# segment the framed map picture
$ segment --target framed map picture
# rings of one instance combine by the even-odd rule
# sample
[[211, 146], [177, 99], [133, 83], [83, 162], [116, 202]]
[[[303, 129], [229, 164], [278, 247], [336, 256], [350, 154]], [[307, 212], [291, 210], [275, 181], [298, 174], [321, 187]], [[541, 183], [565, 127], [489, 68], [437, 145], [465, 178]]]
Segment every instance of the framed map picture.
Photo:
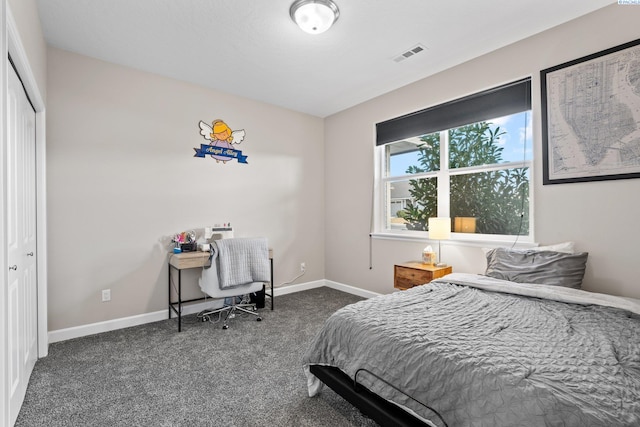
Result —
[[640, 178], [640, 39], [541, 71], [543, 150], [543, 184], [549, 184], [629, 178]]

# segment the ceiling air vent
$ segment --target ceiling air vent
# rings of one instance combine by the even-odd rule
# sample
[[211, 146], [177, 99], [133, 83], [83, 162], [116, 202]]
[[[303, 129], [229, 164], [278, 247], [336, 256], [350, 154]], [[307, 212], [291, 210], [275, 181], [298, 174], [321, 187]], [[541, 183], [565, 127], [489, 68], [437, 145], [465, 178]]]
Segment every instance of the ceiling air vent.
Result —
[[412, 48], [400, 54], [393, 58], [394, 62], [398, 63], [405, 60], [405, 59], [409, 58], [426, 50], [426, 47], [420, 44], [418, 44]]

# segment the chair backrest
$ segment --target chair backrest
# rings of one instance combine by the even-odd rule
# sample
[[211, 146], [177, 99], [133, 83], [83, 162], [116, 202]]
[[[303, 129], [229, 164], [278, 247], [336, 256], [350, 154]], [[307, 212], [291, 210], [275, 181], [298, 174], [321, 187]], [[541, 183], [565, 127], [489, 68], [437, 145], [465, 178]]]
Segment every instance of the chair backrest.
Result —
[[213, 298], [220, 298], [245, 294], [260, 291], [264, 285], [270, 281], [270, 268], [268, 244], [266, 238], [239, 238], [237, 239], [224, 239], [214, 241], [211, 247], [210, 267], [204, 268], [199, 281], [199, 285], [202, 291]]

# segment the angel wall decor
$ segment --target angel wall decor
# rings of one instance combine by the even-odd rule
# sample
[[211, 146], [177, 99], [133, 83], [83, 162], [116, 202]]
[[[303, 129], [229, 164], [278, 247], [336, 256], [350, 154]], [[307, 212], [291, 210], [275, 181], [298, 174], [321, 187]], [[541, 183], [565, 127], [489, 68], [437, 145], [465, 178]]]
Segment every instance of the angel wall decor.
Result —
[[218, 162], [222, 161], [224, 165], [228, 160], [237, 159], [238, 163], [247, 163], [247, 156], [242, 155], [242, 151], [233, 148], [233, 144], [238, 145], [244, 140], [245, 134], [245, 130], [233, 130], [222, 120], [217, 119], [213, 121], [211, 126], [203, 121], [199, 121], [200, 133], [206, 140], [210, 141], [209, 145], [202, 143], [200, 148], [193, 148], [197, 153], [193, 156], [203, 158], [208, 154]]

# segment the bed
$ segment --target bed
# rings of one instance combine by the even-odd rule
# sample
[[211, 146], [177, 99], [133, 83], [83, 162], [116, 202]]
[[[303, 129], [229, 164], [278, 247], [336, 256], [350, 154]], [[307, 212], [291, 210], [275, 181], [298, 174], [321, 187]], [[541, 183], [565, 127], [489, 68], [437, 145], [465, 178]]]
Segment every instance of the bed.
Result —
[[311, 343], [302, 360], [310, 396], [316, 396], [326, 384], [382, 425], [477, 426], [640, 426], [640, 300], [594, 293], [579, 289], [586, 261], [585, 253], [577, 264], [575, 255], [548, 251], [510, 251], [506, 254], [493, 252], [488, 255], [487, 271], [483, 275], [454, 273], [422, 286], [361, 301], [340, 309], [329, 318]]

